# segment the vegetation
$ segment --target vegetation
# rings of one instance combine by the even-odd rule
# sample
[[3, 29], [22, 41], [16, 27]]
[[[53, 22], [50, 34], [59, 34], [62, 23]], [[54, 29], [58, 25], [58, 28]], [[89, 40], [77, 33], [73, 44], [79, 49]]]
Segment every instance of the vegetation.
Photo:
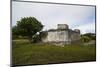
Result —
[[31, 43], [27, 40], [20, 40], [16, 41], [18, 40], [13, 40], [12, 47], [12, 51], [13, 49], [12, 54], [12, 59], [13, 65], [20, 65], [35, 64], [42, 64], [57, 63], [61, 63], [70, 62], [74, 62], [89, 61], [95, 61], [96, 59], [96, 49], [95, 45], [88, 45], [86, 46], [82, 44], [80, 45], [74, 45], [70, 44], [72, 45], [67, 45], [63, 47], [55, 46], [53, 44], [49, 44], [48, 46], [48, 44], [32, 43]]
[[14, 39], [18, 38], [19, 33], [17, 27], [18, 26], [14, 26], [13, 28], [12, 26], [12, 33], [13, 37], [12, 35], [13, 39]]
[[40, 34], [37, 34], [33, 36], [33, 38], [32, 42], [35, 43], [42, 41], [41, 40]]
[[39, 32], [42, 30], [43, 26], [41, 23], [42, 22], [39, 22], [36, 18], [32, 17], [23, 17], [25, 18], [21, 18], [18, 22], [17, 20], [17, 25], [12, 28], [12, 33], [14, 37], [13, 38], [17, 36], [17, 37], [20, 36], [27, 36], [30, 41], [32, 41], [32, 36], [36, 35], [38, 31]]
[[82, 35], [81, 34], [81, 38], [82, 42], [88, 42], [92, 40], [96, 40], [96, 35], [93, 33], [87, 33]]

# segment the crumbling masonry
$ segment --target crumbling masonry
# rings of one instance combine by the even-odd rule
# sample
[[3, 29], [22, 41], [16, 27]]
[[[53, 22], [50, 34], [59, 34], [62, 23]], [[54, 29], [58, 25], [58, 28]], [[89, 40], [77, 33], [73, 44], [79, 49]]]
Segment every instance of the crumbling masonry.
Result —
[[80, 30], [78, 29], [73, 30], [69, 29], [68, 25], [66, 24], [58, 24], [57, 29], [52, 29], [47, 31], [43, 31], [46, 33], [46, 36], [42, 38], [42, 42], [47, 43], [47, 42], [50, 43], [57, 43], [70, 44], [72, 42], [74, 42], [80, 40]]

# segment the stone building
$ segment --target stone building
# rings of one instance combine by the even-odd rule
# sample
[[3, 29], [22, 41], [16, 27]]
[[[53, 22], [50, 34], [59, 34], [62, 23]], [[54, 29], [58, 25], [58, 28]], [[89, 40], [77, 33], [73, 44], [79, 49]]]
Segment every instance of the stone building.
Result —
[[[51, 29], [47, 31], [44, 31], [45, 35], [45, 37], [42, 37], [42, 42], [47, 43], [47, 42], [50, 43], [56, 43], [69, 44], [76, 41], [80, 40], [80, 30], [78, 29], [72, 30], [68, 28], [70, 27], [66, 24], [58, 24], [57, 27], [57, 29]], [[43, 33], [42, 31], [41, 33]]]

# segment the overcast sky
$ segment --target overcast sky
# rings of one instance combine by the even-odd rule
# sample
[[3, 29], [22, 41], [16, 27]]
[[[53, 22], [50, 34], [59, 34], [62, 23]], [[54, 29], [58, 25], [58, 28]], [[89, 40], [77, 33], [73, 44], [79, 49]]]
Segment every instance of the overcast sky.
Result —
[[90, 33], [95, 33], [95, 7], [91, 6], [83, 6], [69, 5], [53, 4], [36, 3], [22, 2], [14, 2], [16, 1], [12, 2], [12, 26], [16, 25], [16, 21], [20, 20], [22, 16], [23, 17], [29, 17], [29, 16], [37, 18], [44, 26], [43, 30], [46, 30], [54, 28], [56, 29], [57, 28], [57, 24], [68, 24], [70, 29], [80, 29], [82, 34], [85, 33], [92, 32]]

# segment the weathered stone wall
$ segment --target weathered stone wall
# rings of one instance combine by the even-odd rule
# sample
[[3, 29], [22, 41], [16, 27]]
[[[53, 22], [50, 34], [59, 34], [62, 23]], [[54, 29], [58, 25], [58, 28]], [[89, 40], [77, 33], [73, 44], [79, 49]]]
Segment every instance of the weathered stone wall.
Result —
[[81, 40], [80, 39], [80, 32], [72, 31], [74, 30], [69, 30], [69, 39], [71, 43], [74, 42]]
[[45, 42], [58, 42], [61, 43], [59, 42], [69, 43], [73, 41], [76, 41], [80, 39], [80, 33], [74, 32], [75, 31], [66, 30], [64, 31], [48, 31], [47, 34], [48, 32], [47, 37], [43, 38], [42, 41]]
[[49, 31], [48, 34], [47, 38], [49, 42], [63, 42], [68, 41], [68, 31]]

